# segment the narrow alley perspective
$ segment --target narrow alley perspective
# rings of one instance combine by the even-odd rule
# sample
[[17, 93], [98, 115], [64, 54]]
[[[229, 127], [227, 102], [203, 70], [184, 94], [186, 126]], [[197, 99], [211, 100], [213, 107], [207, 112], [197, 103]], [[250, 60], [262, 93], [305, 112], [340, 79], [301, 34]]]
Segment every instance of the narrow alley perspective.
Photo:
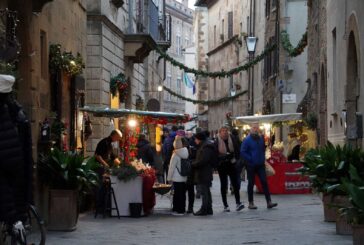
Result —
[[364, 85], [364, 0], [4, 0], [0, 0], [0, 245], [160, 244], [268, 244], [345, 244], [364, 245], [364, 143], [363, 139]]

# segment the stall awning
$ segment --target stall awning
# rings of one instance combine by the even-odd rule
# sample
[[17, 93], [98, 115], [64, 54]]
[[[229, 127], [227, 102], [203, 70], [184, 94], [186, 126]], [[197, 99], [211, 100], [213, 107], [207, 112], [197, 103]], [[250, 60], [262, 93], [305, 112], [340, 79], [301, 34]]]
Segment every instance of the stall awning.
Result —
[[302, 120], [302, 113], [288, 113], [284, 114], [273, 114], [265, 115], [249, 116], [245, 116], [233, 117], [232, 119], [236, 121], [236, 123], [241, 124], [260, 123], [271, 123], [278, 122], [291, 121]]
[[92, 114], [97, 117], [104, 117], [117, 118], [124, 117], [130, 115], [144, 116], [145, 117], [162, 119], [158, 121], [155, 122], [159, 124], [174, 123], [184, 123], [189, 121], [191, 117], [187, 114], [182, 114], [166, 112], [145, 111], [130, 109], [117, 109], [105, 107], [106, 108], [85, 106], [79, 110], [84, 111]]

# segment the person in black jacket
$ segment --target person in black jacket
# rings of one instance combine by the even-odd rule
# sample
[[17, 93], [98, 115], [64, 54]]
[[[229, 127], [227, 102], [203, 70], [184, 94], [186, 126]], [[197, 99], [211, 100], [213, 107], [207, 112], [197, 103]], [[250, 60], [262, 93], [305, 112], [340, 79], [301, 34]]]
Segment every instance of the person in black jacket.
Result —
[[143, 163], [146, 164], [148, 163], [149, 165], [154, 166], [154, 158], [153, 149], [149, 141], [145, 139], [147, 138], [146, 137], [144, 134], [140, 134], [138, 140], [138, 142], [136, 146], [138, 148], [137, 159], [142, 159]]
[[210, 164], [212, 158], [216, 156], [215, 149], [214, 145], [210, 143], [206, 140], [206, 135], [203, 131], [195, 135], [195, 141], [198, 147], [196, 155], [196, 159], [192, 162], [192, 166], [195, 172], [194, 179], [196, 184], [200, 185], [202, 200], [202, 204], [200, 210], [193, 214], [198, 216], [213, 215], [212, 204], [212, 200], [210, 188], [212, 183], [213, 175], [213, 170]]
[[31, 187], [33, 162], [31, 148], [32, 148], [30, 123], [25, 114], [20, 104], [14, 98], [12, 92], [12, 86], [15, 80], [13, 76], [0, 75], [0, 164], [0, 221], [14, 222], [18, 220], [24, 220], [27, 208], [27, 204], [32, 201], [32, 191]]

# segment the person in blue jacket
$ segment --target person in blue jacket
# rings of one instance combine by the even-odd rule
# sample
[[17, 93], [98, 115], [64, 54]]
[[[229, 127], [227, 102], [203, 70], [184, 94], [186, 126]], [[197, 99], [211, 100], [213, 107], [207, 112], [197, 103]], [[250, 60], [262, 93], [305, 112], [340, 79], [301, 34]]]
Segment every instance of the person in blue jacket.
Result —
[[240, 153], [242, 158], [246, 161], [247, 165], [246, 168], [247, 172], [248, 184], [248, 193], [249, 209], [257, 209], [257, 206], [255, 206], [253, 196], [253, 190], [255, 182], [255, 175], [258, 175], [263, 188], [267, 204], [267, 208], [272, 208], [277, 206], [277, 203], [272, 203], [267, 181], [265, 169], [265, 148], [264, 141], [263, 137], [259, 133], [259, 124], [254, 122], [251, 126], [250, 134], [245, 138], [241, 146]]

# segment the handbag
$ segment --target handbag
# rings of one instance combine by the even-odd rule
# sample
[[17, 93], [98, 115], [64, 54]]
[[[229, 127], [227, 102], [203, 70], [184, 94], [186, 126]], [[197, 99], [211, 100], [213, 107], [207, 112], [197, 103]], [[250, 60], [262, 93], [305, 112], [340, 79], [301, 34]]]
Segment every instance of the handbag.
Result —
[[275, 175], [275, 171], [274, 169], [269, 163], [265, 162], [265, 168], [266, 174], [267, 176], [271, 176]]

